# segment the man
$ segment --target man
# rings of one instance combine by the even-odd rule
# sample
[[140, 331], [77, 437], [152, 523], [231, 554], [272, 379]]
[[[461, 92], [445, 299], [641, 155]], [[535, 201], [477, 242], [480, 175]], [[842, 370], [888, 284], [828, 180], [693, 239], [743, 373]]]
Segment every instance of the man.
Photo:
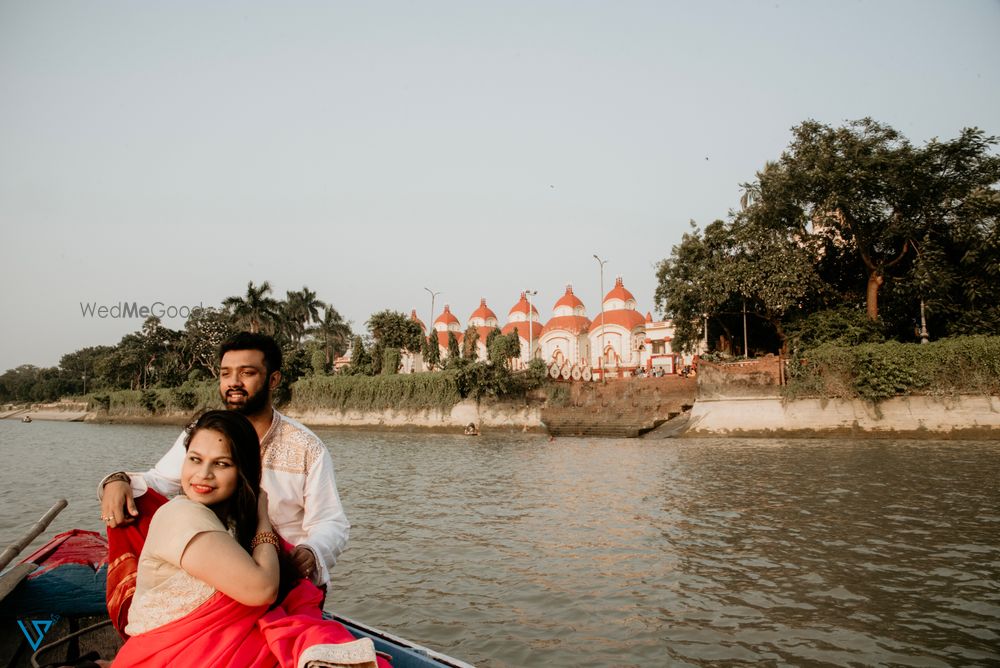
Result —
[[[294, 546], [291, 559], [301, 574], [321, 586], [329, 582], [330, 571], [347, 543], [350, 525], [343, 510], [336, 486], [332, 458], [322, 441], [307, 428], [272, 408], [271, 394], [281, 381], [281, 351], [273, 339], [266, 335], [243, 332], [225, 341], [220, 348], [219, 389], [226, 409], [240, 411], [253, 425], [260, 439], [263, 470], [261, 486], [268, 494], [269, 516], [277, 532]], [[180, 474], [185, 455], [185, 431], [152, 470], [142, 474], [120, 472], [109, 475], [100, 484], [102, 519], [111, 528], [131, 523], [138, 514], [134, 499], [151, 488], [168, 498], [180, 492]]]

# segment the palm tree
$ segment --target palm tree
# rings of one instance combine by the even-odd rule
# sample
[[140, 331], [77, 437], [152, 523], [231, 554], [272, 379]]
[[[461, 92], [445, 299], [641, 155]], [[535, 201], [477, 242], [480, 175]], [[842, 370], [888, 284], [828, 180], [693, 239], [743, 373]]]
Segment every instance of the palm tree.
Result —
[[316, 318], [318, 324], [308, 330], [310, 334], [323, 344], [326, 355], [327, 366], [332, 364], [334, 358], [341, 355], [346, 351], [351, 334], [350, 322], [345, 322], [337, 310], [331, 306], [326, 306], [323, 319]]
[[317, 293], [304, 286], [301, 291], [288, 291], [284, 309], [288, 327], [297, 344], [301, 342], [301, 338], [305, 333], [310, 322], [320, 323], [320, 310], [326, 307], [325, 303], [317, 298]]
[[251, 280], [247, 287], [247, 292], [245, 297], [234, 296], [226, 298], [222, 303], [238, 326], [248, 328], [250, 332], [257, 333], [264, 329], [273, 334], [275, 324], [279, 321], [279, 305], [277, 301], [267, 296], [272, 291], [269, 282], [265, 281], [256, 288]]

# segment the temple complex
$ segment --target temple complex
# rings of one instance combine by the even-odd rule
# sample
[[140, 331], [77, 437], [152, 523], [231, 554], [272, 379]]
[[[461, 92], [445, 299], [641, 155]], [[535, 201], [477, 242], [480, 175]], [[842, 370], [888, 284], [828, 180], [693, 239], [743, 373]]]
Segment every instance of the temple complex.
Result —
[[[497, 327], [506, 335], [516, 330], [520, 341], [521, 356], [511, 362], [514, 369], [523, 369], [532, 358], [544, 361], [552, 378], [584, 380], [628, 377], [640, 374], [675, 374], [691, 361], [691, 355], [682, 355], [672, 349], [673, 326], [670, 321], [654, 321], [649, 311], [644, 315], [638, 310], [635, 298], [625, 286], [621, 277], [617, 277], [613, 286], [591, 318], [570, 284], [552, 307], [552, 315], [543, 326], [537, 309], [524, 291], [507, 313], [507, 322], [502, 325], [484, 297], [468, 319], [464, 328], [447, 304], [433, 324], [441, 359], [448, 357], [448, 333], [453, 333], [461, 348], [466, 331], [471, 327], [478, 333], [475, 356], [481, 360], [487, 359], [486, 342], [491, 331]], [[402, 372], [423, 371], [424, 365], [419, 355], [404, 355]], [[427, 332], [414, 309], [410, 316]]]

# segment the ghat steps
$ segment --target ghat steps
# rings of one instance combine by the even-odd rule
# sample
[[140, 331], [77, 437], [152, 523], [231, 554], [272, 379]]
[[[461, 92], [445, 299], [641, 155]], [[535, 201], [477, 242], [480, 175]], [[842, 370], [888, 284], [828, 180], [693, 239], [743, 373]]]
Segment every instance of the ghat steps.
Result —
[[638, 437], [676, 416], [693, 405], [697, 392], [696, 379], [676, 376], [660, 378], [647, 378], [610, 380], [606, 383], [594, 382], [577, 382], [561, 384], [569, 389], [569, 398], [560, 405], [550, 405], [542, 409], [541, 418], [551, 436], [582, 436], [624, 438]]

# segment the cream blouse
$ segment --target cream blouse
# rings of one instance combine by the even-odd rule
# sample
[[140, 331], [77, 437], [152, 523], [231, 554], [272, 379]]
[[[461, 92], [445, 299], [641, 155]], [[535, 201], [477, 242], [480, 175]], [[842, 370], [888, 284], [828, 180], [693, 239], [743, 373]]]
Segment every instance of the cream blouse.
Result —
[[186, 547], [196, 535], [209, 531], [228, 531], [211, 509], [182, 495], [172, 499], [157, 510], [150, 523], [148, 534], [139, 558], [136, 586], [125, 630], [130, 636], [141, 634], [187, 615], [206, 601], [216, 592], [214, 588], [190, 575], [181, 568], [180, 561]]

